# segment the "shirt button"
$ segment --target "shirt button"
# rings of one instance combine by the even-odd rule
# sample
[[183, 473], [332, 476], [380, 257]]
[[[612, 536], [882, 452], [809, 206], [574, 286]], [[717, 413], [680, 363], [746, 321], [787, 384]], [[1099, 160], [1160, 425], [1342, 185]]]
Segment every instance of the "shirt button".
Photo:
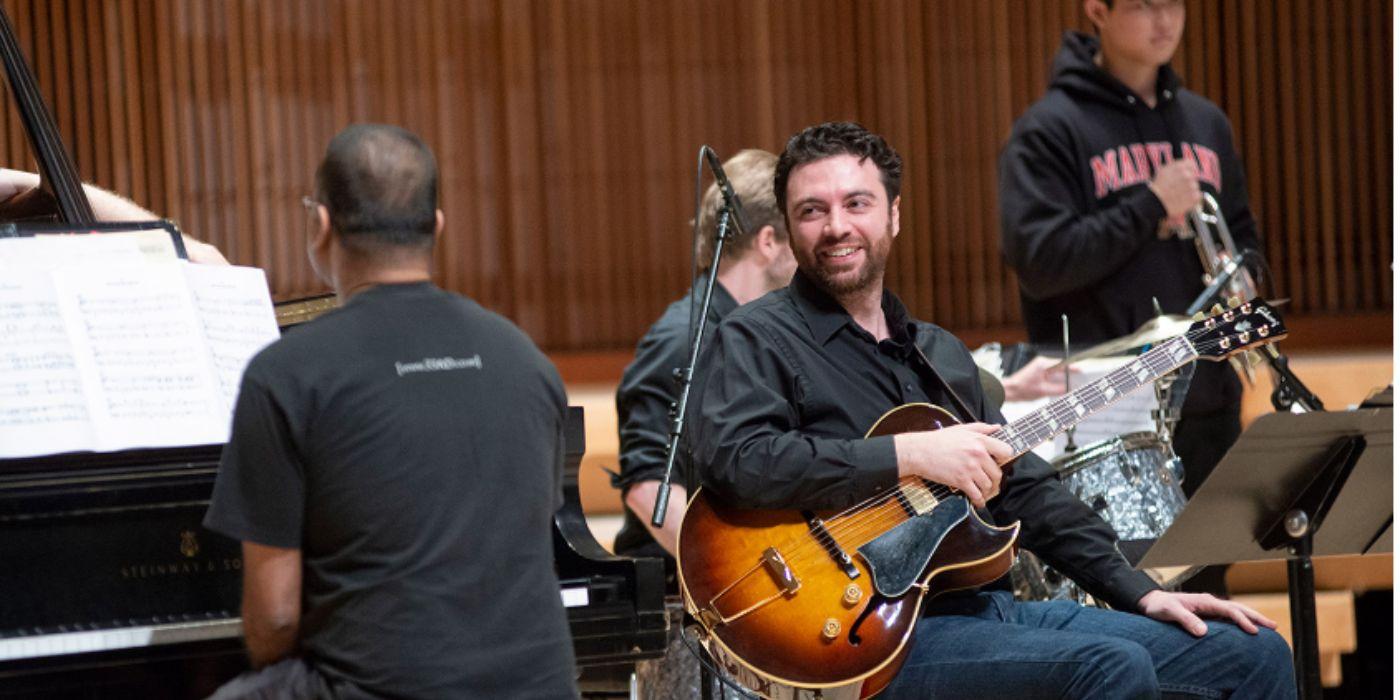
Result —
[[910, 392], [914, 391], [914, 385], [910, 383], [906, 383], [905, 387], [907, 391], [911, 391]]

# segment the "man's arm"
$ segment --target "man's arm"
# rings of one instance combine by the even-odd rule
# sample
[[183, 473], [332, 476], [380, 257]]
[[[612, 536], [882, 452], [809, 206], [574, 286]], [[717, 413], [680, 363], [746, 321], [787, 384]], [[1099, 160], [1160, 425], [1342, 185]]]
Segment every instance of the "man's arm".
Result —
[[788, 358], [763, 331], [730, 317], [718, 326], [702, 357], [687, 414], [686, 444], [707, 488], [712, 488], [728, 501], [745, 507], [832, 509], [846, 507], [896, 484], [898, 470], [893, 437], [838, 439], [801, 432], [796, 398], [800, 382]]
[[1169, 215], [1166, 206], [1148, 186], [1128, 189], [1110, 208], [1084, 213], [1076, 208], [1079, 175], [1072, 170], [1076, 157], [1068, 144], [1060, 143], [1043, 129], [1018, 127], [999, 157], [999, 198], [1003, 256], [1016, 269], [1023, 291], [1033, 298], [1044, 299], [1089, 286], [1115, 273], [1144, 245], [1155, 238], [1159, 223]]
[[654, 527], [651, 522], [652, 514], [661, 481], [649, 479], [635, 483], [628, 488], [625, 498], [626, 504], [646, 526], [651, 535], [668, 554], [675, 556], [679, 529], [683, 518], [688, 496], [687, 488], [674, 482], [669, 495], [666, 513], [661, 529]]
[[243, 541], [243, 584], [242, 615], [244, 636], [251, 664], [255, 668], [261, 668], [294, 654], [297, 648], [301, 613], [302, 571], [302, 550], [267, 546], [248, 541]]
[[[161, 218], [152, 212], [117, 194], [90, 184], [84, 184], [84, 190], [98, 221], [153, 221]], [[40, 179], [38, 174], [10, 169], [0, 168], [0, 203], [39, 186]], [[186, 235], [181, 235], [191, 262], [207, 264], [229, 264], [217, 248]]]
[[687, 490], [680, 481], [680, 469], [676, 471], [663, 526], [657, 529], [651, 525], [651, 515], [665, 467], [671, 420], [671, 406], [676, 397], [678, 385], [672, 372], [687, 361], [686, 329], [670, 316], [669, 309], [639, 342], [634, 359], [625, 370], [616, 396], [619, 442], [619, 474], [613, 478], [613, 485], [623, 491], [625, 504], [647, 527], [652, 536], [666, 551], [674, 556], [677, 536], [687, 497]]

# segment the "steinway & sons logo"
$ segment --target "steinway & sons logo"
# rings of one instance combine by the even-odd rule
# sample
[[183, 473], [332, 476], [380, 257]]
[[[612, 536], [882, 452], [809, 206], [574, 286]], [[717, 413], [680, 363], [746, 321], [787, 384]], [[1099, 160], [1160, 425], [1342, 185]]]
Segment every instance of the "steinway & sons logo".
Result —
[[190, 575], [241, 570], [242, 558], [196, 559], [201, 551], [198, 535], [194, 530], [186, 529], [179, 532], [177, 550], [182, 559], [173, 559], [169, 561], [143, 564], [134, 564], [122, 566], [120, 572], [123, 579], [146, 579], [160, 577]]

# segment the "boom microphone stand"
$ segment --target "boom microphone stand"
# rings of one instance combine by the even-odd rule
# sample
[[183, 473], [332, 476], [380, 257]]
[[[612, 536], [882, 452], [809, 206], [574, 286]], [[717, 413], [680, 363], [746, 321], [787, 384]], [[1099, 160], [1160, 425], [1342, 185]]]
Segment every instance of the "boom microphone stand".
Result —
[[742, 204], [734, 193], [713, 150], [704, 145], [701, 150], [715, 175], [716, 181], [723, 196], [723, 201], [716, 227], [716, 243], [710, 267], [706, 276], [701, 307], [686, 366], [678, 376], [680, 391], [677, 401], [673, 404], [665, 470], [657, 495], [651, 522], [654, 528], [664, 524], [678, 449], [684, 428], [684, 418], [687, 408], [694, 372], [704, 337], [720, 262], [725, 244], [732, 239], [731, 220], [743, 232]]

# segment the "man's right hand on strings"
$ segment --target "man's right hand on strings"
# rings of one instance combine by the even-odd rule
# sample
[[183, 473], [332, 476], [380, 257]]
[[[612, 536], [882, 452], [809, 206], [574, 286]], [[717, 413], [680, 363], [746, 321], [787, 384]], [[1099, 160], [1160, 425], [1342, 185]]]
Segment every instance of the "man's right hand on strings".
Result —
[[899, 476], [915, 475], [951, 487], [959, 491], [978, 507], [984, 507], [988, 501], [999, 493], [1002, 479], [1002, 465], [1012, 457], [1013, 451], [1009, 445], [990, 436], [1003, 427], [982, 423], [970, 423], [957, 425], [934, 431], [903, 433], [894, 436]]

